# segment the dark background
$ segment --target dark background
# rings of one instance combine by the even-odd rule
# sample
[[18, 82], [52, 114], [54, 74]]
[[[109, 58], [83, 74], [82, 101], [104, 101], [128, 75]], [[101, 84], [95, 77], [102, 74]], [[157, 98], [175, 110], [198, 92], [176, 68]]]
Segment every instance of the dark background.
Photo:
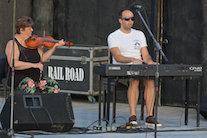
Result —
[[[205, 66], [207, 57], [206, 28], [206, 8], [207, 0], [103, 0], [34, 0], [17, 0], [16, 11], [16, 17], [23, 15], [31, 16], [35, 22], [34, 29], [34, 34], [42, 36], [45, 29], [45, 34], [52, 36], [56, 39], [65, 39], [71, 41], [75, 44], [104, 45], [107, 45], [106, 40], [107, 36], [113, 31], [119, 28], [118, 17], [118, 13], [120, 9], [131, 6], [130, 5], [134, 2], [145, 7], [140, 11], [144, 18], [149, 20], [149, 26], [158, 42], [163, 46], [163, 51], [169, 60], [167, 63], [160, 56], [160, 63], [169, 64], [203, 64], [203, 73], [201, 89], [201, 98], [203, 99], [207, 96], [206, 78], [206, 70]], [[184, 91], [185, 85], [185, 80], [177, 80], [173, 81], [169, 79], [162, 79], [160, 95], [161, 95], [161, 105], [168, 105], [183, 106], [185, 95]], [[14, 1], [12, 0], [8, 3], [7, 0], [0, 0], [0, 55], [4, 55], [5, 46], [7, 42], [12, 36], [13, 8]], [[148, 50], [155, 61], [154, 45], [150, 36], [137, 13], [135, 11], [135, 19], [134, 28], [141, 30], [145, 33], [148, 41]], [[192, 80], [190, 83], [190, 105], [195, 105], [197, 86], [196, 81]], [[147, 17], [145, 15], [144, 9], [145, 9]]]

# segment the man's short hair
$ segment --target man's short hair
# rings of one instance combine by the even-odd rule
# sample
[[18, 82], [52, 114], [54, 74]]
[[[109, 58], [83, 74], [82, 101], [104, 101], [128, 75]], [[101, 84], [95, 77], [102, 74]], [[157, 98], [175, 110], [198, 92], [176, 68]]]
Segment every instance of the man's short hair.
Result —
[[128, 10], [132, 12], [133, 14], [133, 11], [129, 8], [125, 8], [119, 11], [119, 18], [122, 18], [122, 15], [123, 11]]

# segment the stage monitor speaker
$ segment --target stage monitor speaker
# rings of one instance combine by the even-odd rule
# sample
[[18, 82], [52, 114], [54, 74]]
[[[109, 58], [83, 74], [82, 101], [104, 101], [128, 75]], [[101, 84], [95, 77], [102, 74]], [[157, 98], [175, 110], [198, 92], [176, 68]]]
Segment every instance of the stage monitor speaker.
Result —
[[200, 105], [200, 113], [206, 120], [207, 118], [207, 98], [203, 100]]
[[[14, 111], [13, 128], [15, 132], [19, 131], [34, 130], [40, 130], [54, 132], [69, 132], [72, 128], [75, 122], [72, 106], [71, 98], [70, 94], [65, 93], [61, 93], [55, 94], [54, 93], [48, 94], [39, 94], [41, 93], [33, 94], [26, 94], [20, 93], [22, 94], [14, 94]], [[9, 97], [6, 102], [3, 108], [1, 115], [1, 120], [3, 128], [3, 129], [7, 129], [6, 130], [10, 128], [10, 118], [11, 110], [10, 112], [11, 101], [11, 97]]]

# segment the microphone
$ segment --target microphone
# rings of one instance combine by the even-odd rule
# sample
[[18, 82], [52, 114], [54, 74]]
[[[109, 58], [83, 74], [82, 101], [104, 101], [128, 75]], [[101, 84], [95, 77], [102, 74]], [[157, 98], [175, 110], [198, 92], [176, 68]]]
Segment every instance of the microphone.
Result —
[[142, 6], [134, 3], [132, 5], [131, 3], [130, 9], [134, 10], [137, 9], [141, 9], [142, 7]]

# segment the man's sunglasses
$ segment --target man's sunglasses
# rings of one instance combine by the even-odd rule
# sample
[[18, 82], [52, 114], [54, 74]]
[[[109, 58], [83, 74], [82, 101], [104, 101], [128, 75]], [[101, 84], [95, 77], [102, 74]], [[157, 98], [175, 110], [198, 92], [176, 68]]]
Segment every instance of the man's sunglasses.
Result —
[[134, 17], [124, 17], [126, 18], [121, 18], [122, 20], [129, 21], [131, 19], [133, 21], [134, 21]]

